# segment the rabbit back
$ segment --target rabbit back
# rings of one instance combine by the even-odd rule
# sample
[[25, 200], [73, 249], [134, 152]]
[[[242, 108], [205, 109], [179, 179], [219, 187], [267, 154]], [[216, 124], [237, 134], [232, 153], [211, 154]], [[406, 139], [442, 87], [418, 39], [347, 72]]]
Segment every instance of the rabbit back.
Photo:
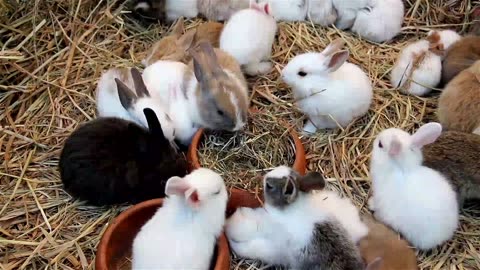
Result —
[[442, 66], [442, 83], [446, 84], [449, 82], [462, 71], [466, 69], [474, 63], [475, 61], [480, 60], [480, 36], [466, 36], [452, 45], [447, 51]]

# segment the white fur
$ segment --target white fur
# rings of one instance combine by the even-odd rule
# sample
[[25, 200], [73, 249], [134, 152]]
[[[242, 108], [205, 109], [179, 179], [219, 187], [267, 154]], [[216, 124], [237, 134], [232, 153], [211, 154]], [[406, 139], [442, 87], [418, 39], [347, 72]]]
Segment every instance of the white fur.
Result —
[[[337, 123], [344, 127], [357, 117], [363, 116], [369, 110], [373, 95], [371, 83], [367, 75], [356, 65], [349, 63], [345, 63], [336, 70], [330, 73], [326, 65], [327, 57], [324, 53], [306, 53], [297, 56], [292, 59], [282, 71], [282, 77], [285, 82], [292, 87], [294, 96], [301, 111], [307, 115], [310, 121], [304, 126], [304, 131], [312, 133], [318, 129], [331, 128], [337, 128]], [[308, 72], [307, 76], [302, 77], [298, 75], [299, 71]]]
[[308, 0], [308, 6], [307, 17], [314, 23], [319, 24], [323, 26], [329, 26], [335, 23], [337, 19], [337, 13], [333, 5], [333, 0]]
[[404, 5], [402, 0], [369, 0], [368, 4], [368, 8], [362, 9], [358, 12], [353, 26], [352, 27], [352, 31], [369, 40], [376, 42], [380, 42], [389, 41], [395, 37], [396, 35], [400, 33], [402, 24], [404, 19]]
[[[439, 33], [440, 37], [440, 42], [443, 44], [444, 48], [445, 51], [449, 49], [453, 44], [462, 38], [458, 33], [453, 30], [450, 30], [446, 29], [448, 30], [435, 31]], [[434, 32], [433, 30], [429, 32], [428, 35], [432, 34]]]
[[244, 68], [247, 74], [254, 75], [267, 73], [271, 69], [272, 65], [270, 61], [272, 51], [272, 47], [277, 28], [275, 20], [270, 16], [257, 10], [251, 9], [244, 9], [234, 14], [226, 24], [220, 36], [220, 48], [234, 57]]
[[334, 7], [337, 11], [338, 15], [337, 21], [335, 23], [336, 27], [343, 30], [350, 28], [353, 26], [355, 19], [359, 10], [367, 7], [368, 0], [332, 0]]
[[276, 21], [304, 21], [306, 17], [307, 13], [307, 7], [308, 9], [307, 0], [287, 0], [289, 1], [281, 0], [260, 0], [259, 3], [268, 3], [270, 10], [270, 14], [274, 17]]
[[[194, 171], [183, 179], [189, 186], [197, 191], [200, 202], [198, 208], [192, 208], [187, 201], [185, 196], [179, 195], [172, 195], [165, 199], [163, 205], [141, 229], [133, 242], [133, 269], [208, 269], [213, 252], [214, 244], [217, 238], [221, 234], [225, 220], [225, 212], [228, 195], [222, 178], [211, 170], [202, 168]], [[220, 194], [214, 194], [217, 190]]]
[[[374, 143], [371, 162], [371, 170], [373, 190], [373, 196], [369, 201], [369, 207], [374, 209], [376, 218], [403, 234], [406, 239], [419, 249], [426, 250], [433, 248], [452, 238], [458, 223], [459, 216], [456, 194], [445, 177], [439, 173], [422, 165], [422, 159], [421, 146], [432, 142], [415, 143], [415, 137], [420, 138], [419, 133], [426, 133], [421, 131], [423, 127], [412, 136], [402, 130], [393, 128], [382, 131], [377, 137]], [[435, 136], [429, 136], [434, 139], [440, 135], [441, 127], [438, 123], [428, 125], [437, 129]], [[397, 142], [397, 154], [394, 154], [394, 142]]]
[[180, 17], [192, 18], [197, 16], [199, 12], [198, 8], [197, 3], [198, 0], [164, 0], [166, 1], [165, 6], [167, 18], [167, 20], [172, 21], [176, 20]]

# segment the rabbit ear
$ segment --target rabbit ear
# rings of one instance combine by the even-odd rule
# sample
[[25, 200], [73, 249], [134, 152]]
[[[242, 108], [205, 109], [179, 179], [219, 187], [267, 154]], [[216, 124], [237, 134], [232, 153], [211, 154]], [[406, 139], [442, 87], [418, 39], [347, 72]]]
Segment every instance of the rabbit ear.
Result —
[[174, 25], [172, 30], [170, 34], [172, 36], [179, 36], [183, 35], [184, 31], [184, 18], [182, 17], [180, 17], [177, 21], [175, 25]]
[[165, 189], [165, 194], [169, 196], [173, 195], [184, 196], [187, 191], [191, 188], [190, 184], [183, 178], [176, 176], [172, 176], [174, 177], [169, 178], [166, 184]]
[[115, 82], [117, 86], [117, 90], [120, 101], [123, 107], [127, 110], [129, 110], [135, 102], [136, 102], [137, 98], [130, 88], [123, 83], [120, 79], [116, 78], [115, 77]]
[[289, 203], [291, 203], [296, 196], [297, 191], [295, 183], [293, 177], [289, 176], [290, 177], [286, 177], [286, 180], [284, 186], [282, 190], [284, 195]]
[[322, 54], [327, 55], [332, 55], [336, 52], [343, 49], [345, 45], [345, 41], [343, 39], [339, 38], [338, 38], [334, 40], [322, 51]]
[[160, 123], [158, 119], [158, 118], [153, 110], [149, 108], [144, 108], [143, 111], [147, 121], [149, 130], [151, 134], [152, 134], [159, 140], [163, 139], [163, 140], [167, 141], [166, 137], [165, 137]]
[[433, 143], [440, 136], [442, 131], [442, 127], [441, 124], [435, 122], [431, 122], [424, 125], [419, 128], [411, 137], [412, 141], [412, 145], [416, 146], [417, 148], [421, 148], [426, 145]]
[[[196, 77], [200, 84], [206, 84], [212, 79], [213, 75], [220, 76], [225, 75], [219, 64], [216, 55], [212, 46], [209, 42], [201, 42], [198, 47], [199, 47], [199, 52], [191, 48], [189, 51], [193, 58], [194, 70], [195, 77]], [[204, 86], [200, 88], [204, 90]]]
[[304, 192], [308, 192], [312, 190], [320, 190], [324, 189], [326, 184], [324, 178], [320, 173], [316, 172], [309, 172], [309, 173], [302, 177], [298, 178], [299, 185], [299, 189]]
[[197, 34], [197, 30], [195, 28], [194, 30], [188, 31], [179, 38], [176, 42], [177, 45], [187, 51], [191, 48], [194, 43], [194, 41], [196, 38]]
[[342, 66], [349, 57], [349, 52], [347, 51], [341, 51], [333, 53], [328, 59], [327, 57], [327, 67], [329, 72], [333, 72], [337, 70], [338, 68]]
[[150, 97], [150, 95], [146, 86], [144, 82], [141, 74], [138, 69], [134, 68], [131, 68], [131, 72], [132, 78], [136, 92], [138, 98], [145, 97]]
[[373, 260], [373, 261], [368, 264], [365, 270], [379, 270], [383, 263], [383, 259], [380, 257], [378, 257]]

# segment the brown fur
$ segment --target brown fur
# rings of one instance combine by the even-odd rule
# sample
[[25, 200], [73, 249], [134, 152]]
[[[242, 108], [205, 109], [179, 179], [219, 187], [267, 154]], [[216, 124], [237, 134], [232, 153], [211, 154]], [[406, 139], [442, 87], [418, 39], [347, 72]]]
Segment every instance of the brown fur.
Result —
[[416, 270], [418, 269], [416, 256], [414, 250], [410, 248], [408, 244], [405, 240], [401, 239], [399, 235], [384, 225], [376, 221], [369, 215], [364, 215], [362, 219], [369, 228], [369, 234], [359, 242], [359, 247], [361, 255], [364, 260], [368, 264], [375, 260], [378, 257], [382, 258], [381, 266], [377, 269], [382, 270]]
[[159, 60], [179, 61], [187, 64], [191, 60], [191, 56], [187, 52], [190, 47], [194, 47], [203, 41], [208, 41], [215, 47], [219, 47], [219, 40], [221, 32], [223, 29], [223, 24], [216, 22], [208, 22], [201, 24], [195, 28], [189, 29], [184, 34], [184, 22], [181, 18], [174, 27], [174, 28], [170, 34], [156, 42], [148, 52], [146, 58], [146, 66], [150, 65]]
[[472, 199], [480, 199], [480, 135], [452, 131], [448, 131], [443, 133], [434, 143], [424, 146], [423, 150], [424, 160], [424, 165], [440, 172], [445, 175], [452, 184], [458, 195], [459, 205], [462, 206], [465, 200]]
[[439, 99], [438, 112], [438, 118], [442, 125], [447, 129], [461, 131], [471, 133], [480, 126], [480, 82], [478, 76], [480, 73], [480, 60], [474, 63], [474, 65], [458, 74], [445, 88]]
[[446, 55], [442, 65], [442, 83], [446, 84], [452, 80], [455, 76], [478, 60], [480, 60], [480, 36], [467, 36], [456, 42], [450, 47], [446, 53]]

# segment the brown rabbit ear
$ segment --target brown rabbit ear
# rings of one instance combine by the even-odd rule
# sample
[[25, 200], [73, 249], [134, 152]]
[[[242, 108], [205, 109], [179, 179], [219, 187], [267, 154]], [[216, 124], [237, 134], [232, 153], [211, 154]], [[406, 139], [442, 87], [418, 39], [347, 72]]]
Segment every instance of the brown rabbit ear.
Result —
[[308, 192], [312, 190], [321, 190], [325, 188], [326, 183], [324, 178], [320, 173], [316, 172], [310, 172], [304, 176], [299, 177], [298, 179], [299, 185], [299, 189], [304, 192]]
[[197, 33], [197, 29], [193, 29], [188, 31], [179, 38], [176, 42], [177, 46], [181, 47], [182, 48], [186, 51], [187, 51], [192, 48], [196, 39]]
[[192, 47], [189, 51], [193, 59], [194, 68], [194, 72], [195, 76], [200, 83], [203, 84], [207, 83], [211, 78], [212, 80], [213, 75], [219, 76], [225, 74], [219, 65], [217, 58], [212, 46], [209, 42], [201, 42], [198, 46], [198, 51], [194, 50]]
[[117, 86], [117, 90], [121, 104], [127, 110], [132, 107], [132, 104], [136, 103], [137, 98], [129, 87], [124, 84], [120, 79], [116, 78], [115, 77], [115, 81]]
[[150, 97], [150, 95], [146, 86], [143, 80], [141, 73], [135, 68], [131, 68], [131, 72], [132, 78], [136, 92], [138, 98], [142, 97], [147, 96], [145, 97]]
[[184, 26], [184, 18], [182, 17], [180, 17], [177, 21], [175, 25], [173, 27], [172, 31], [170, 33], [171, 36], [179, 36], [183, 35], [184, 31], [185, 31]]

